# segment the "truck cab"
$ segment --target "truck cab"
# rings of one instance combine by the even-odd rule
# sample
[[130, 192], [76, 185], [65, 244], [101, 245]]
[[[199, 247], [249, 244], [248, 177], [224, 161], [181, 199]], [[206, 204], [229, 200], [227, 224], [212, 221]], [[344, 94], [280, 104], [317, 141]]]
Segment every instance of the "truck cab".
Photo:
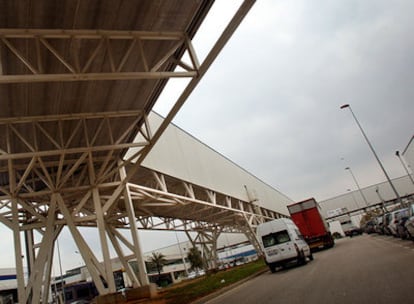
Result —
[[345, 236], [352, 237], [356, 235], [361, 235], [362, 233], [362, 229], [359, 228], [355, 225], [353, 223], [350, 217], [351, 216], [345, 215], [339, 219], [341, 226], [341, 227], [345, 235]]

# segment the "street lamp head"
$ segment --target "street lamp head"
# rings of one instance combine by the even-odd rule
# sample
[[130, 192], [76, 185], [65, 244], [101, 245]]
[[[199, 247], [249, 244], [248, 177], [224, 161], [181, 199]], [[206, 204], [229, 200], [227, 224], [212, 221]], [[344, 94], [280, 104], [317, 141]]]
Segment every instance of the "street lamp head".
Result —
[[340, 109], [342, 109], [350, 107], [350, 105], [349, 104], [345, 104], [341, 106], [340, 105]]
[[345, 170], [350, 170], [350, 167], [346, 167]]
[[400, 155], [399, 151], [397, 150], [395, 153], [395, 154], [398, 158]]

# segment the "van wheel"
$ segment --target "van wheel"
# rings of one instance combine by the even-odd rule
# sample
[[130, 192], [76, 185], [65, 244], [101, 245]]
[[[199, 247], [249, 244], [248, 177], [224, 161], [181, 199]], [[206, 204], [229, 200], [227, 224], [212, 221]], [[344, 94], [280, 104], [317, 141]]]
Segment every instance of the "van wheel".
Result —
[[276, 266], [274, 265], [269, 265], [269, 266], [271, 273], [275, 273], [276, 271]]
[[309, 258], [310, 261], [313, 261], [314, 259], [313, 255], [314, 254], [310, 253]]
[[305, 255], [303, 251], [301, 251], [299, 255], [298, 262], [299, 265], [303, 265], [307, 264], [306, 256]]

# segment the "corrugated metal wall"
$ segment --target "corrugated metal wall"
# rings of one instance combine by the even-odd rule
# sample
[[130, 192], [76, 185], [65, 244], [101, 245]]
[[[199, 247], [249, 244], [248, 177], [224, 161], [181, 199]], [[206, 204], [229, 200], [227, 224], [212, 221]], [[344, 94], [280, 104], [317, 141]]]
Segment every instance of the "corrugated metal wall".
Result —
[[[323, 216], [327, 217], [328, 211], [339, 208], [346, 207], [349, 211], [355, 209], [364, 207], [365, 203], [359, 191], [354, 191], [322, 201], [319, 202], [321, 207]], [[389, 200], [395, 199], [395, 195], [388, 182], [385, 182], [367, 187], [361, 189], [369, 204], [369, 205], [379, 203], [381, 202], [380, 197], [386, 201]], [[403, 176], [403, 177], [392, 179], [392, 181], [400, 196], [405, 196], [414, 192], [414, 186], [408, 176]]]
[[[285, 195], [259, 179], [234, 163], [219, 153], [176, 126], [171, 124], [166, 130], [151, 152], [143, 162], [143, 166], [163, 173], [204, 187], [248, 202], [252, 199], [258, 199], [257, 203], [261, 206], [284, 214], [288, 214], [286, 205], [291, 204], [293, 201]], [[153, 130], [161, 123], [162, 117], [155, 113], [151, 113], [150, 120]], [[249, 194], [246, 192], [247, 187]]]

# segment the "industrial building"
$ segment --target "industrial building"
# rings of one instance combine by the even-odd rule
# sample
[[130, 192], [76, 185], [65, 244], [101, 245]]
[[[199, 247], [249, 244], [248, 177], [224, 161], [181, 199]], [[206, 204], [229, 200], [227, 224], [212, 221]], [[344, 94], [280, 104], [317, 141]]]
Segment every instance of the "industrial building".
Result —
[[[288, 216], [286, 206], [293, 201], [283, 194], [171, 124], [174, 118], [254, 5], [255, 0], [243, 0], [234, 11], [202, 59], [193, 43], [215, 2], [211, 0], [135, 1], [71, 1], [33, 0], [5, 2], [0, 13], [0, 58], [1, 68], [0, 159], [0, 221], [13, 235], [13, 252], [15, 260], [15, 273], [4, 273], [4, 281], [16, 280], [18, 303], [46, 303], [59, 289], [59, 280], [52, 281], [53, 258], [59, 250], [55, 245], [64, 227], [68, 229], [85, 266], [65, 274], [70, 289], [70, 279], [90, 280], [94, 283], [72, 289], [71, 299], [82, 293], [107, 295], [115, 292], [120, 286], [118, 274], [136, 289], [150, 283], [139, 238], [139, 230], [172, 230], [185, 232], [192, 246], [200, 248], [211, 268], [217, 268], [220, 237], [232, 233], [241, 234], [258, 250], [255, 228], [262, 222]], [[186, 84], [163, 119], [151, 112], [170, 79], [187, 79]], [[96, 229], [102, 260], [80, 231], [81, 227]], [[116, 251], [117, 261], [113, 260], [110, 249]]]
[[[392, 206], [397, 203], [396, 196], [388, 181], [354, 190], [319, 202], [323, 215], [330, 223], [332, 232], [336, 232], [343, 233], [335, 216], [337, 210], [343, 209], [350, 213], [352, 222], [355, 226], [359, 226], [360, 220], [367, 210], [373, 210], [376, 208], [383, 208], [387, 206]], [[396, 151], [396, 157], [400, 158], [401, 164], [404, 168], [407, 174], [403, 176], [391, 179], [391, 181], [399, 195], [401, 199], [401, 203], [409, 203], [414, 201], [414, 176], [413, 172], [414, 164], [414, 135], [408, 142], [407, 146], [403, 149], [402, 153]]]

